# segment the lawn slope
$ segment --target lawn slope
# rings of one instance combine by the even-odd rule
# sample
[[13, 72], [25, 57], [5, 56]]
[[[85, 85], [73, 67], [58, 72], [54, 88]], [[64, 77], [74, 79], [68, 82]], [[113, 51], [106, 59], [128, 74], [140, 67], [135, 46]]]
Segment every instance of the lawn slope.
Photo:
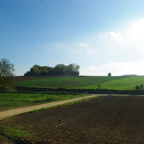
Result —
[[[134, 90], [136, 85], [144, 84], [144, 77], [142, 76], [138, 76], [136, 77], [128, 77], [121, 79], [119, 79], [108, 81], [101, 83], [101, 85], [102, 89], [106, 89], [121, 90]], [[95, 84], [96, 85], [91, 85], [82, 87], [78, 87], [78, 88], [83, 89], [96, 89], [97, 85]]]
[[[73, 88], [86, 87], [90, 87], [91, 89], [91, 85], [95, 85], [99, 83], [102, 83], [110, 81], [122, 79], [126, 78], [128, 77], [120, 76], [114, 76], [110, 77], [106, 76], [95, 76], [91, 77], [69, 77], [53, 78], [37, 79], [33, 80], [23, 81], [15, 83], [15, 86], [20, 86], [31, 87], [35, 87], [33, 86], [38, 87], [57, 88], [61, 87], [66, 88]], [[96, 88], [95, 86], [94, 89]]]

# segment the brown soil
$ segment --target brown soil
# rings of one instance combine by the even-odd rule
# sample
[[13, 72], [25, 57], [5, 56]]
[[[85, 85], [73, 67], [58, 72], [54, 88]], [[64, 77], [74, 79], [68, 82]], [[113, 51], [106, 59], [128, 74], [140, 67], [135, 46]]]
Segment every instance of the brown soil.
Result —
[[49, 78], [53, 78], [66, 77], [78, 77], [76, 76], [72, 76], [66, 75], [68, 76], [21, 76], [15, 77], [15, 82], [25, 81], [29, 80], [40, 79]]
[[59, 143], [64, 144], [78, 144], [111, 143], [144, 143], [144, 97], [140, 96], [103, 96], [84, 102], [52, 109], [30, 114], [23, 114], [12, 117], [12, 122], [5, 121], [7, 120], [0, 121], [0, 124], [9, 124], [13, 126], [18, 126], [23, 127], [24, 130], [31, 133], [31, 138], [21, 138], [20, 143], [51, 143], [55, 144]]

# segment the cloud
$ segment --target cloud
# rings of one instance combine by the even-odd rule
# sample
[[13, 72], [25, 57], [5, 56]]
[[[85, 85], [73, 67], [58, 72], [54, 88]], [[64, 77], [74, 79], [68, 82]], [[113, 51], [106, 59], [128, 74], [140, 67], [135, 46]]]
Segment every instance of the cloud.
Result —
[[132, 74], [144, 75], [144, 67], [142, 66], [144, 63], [144, 58], [143, 60], [131, 62], [123, 63], [109, 63], [104, 65], [96, 66], [90, 66], [83, 69], [82, 72], [79, 73], [82, 75], [102, 75], [106, 76], [109, 72], [111, 72], [113, 76], [119, 75]]
[[75, 52], [70, 52], [70, 54], [81, 54], [83, 52], [73, 51]]
[[[115, 28], [115, 30], [111, 30], [103, 33], [98, 33], [99, 41], [100, 42], [96, 41], [94, 45], [98, 44], [97, 45], [103, 54], [102, 56], [104, 60], [109, 54], [109, 61], [110, 59], [112, 60], [108, 62], [117, 62], [132, 61], [139, 60], [143, 59], [144, 47], [144, 39], [143, 41], [144, 35], [144, 18], [140, 18], [142, 19], [138, 19], [127, 22], [125, 26], [120, 28]], [[99, 54], [101, 53], [96, 52]]]
[[57, 47], [61, 47], [60, 44], [55, 43], [54, 46]]
[[96, 51], [92, 49], [87, 49], [86, 52], [94, 54], [96, 53]]
[[130, 21], [129, 21], [127, 25], [126, 26], [116, 30], [117, 31], [112, 31], [106, 32], [103, 34], [99, 34], [99, 37], [102, 39], [104, 39], [110, 42], [117, 42], [118, 44], [127, 45], [133, 43], [138, 44], [136, 45], [140, 46], [140, 44], [144, 44], [143, 38], [144, 36], [144, 18], [139, 19]]
[[79, 43], [79, 46], [89, 48], [89, 45], [85, 43]]

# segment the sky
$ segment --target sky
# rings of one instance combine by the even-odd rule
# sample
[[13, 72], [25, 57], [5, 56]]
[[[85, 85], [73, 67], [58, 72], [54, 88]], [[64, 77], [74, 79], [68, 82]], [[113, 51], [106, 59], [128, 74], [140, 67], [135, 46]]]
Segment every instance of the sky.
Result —
[[49, 66], [54, 67], [58, 64], [68, 65], [72, 63], [77, 63], [80, 67], [80, 75], [97, 76], [106, 76], [110, 71], [113, 76], [119, 76], [127, 74], [131, 74], [144, 75], [144, 4], [144, 0], [0, 0], [0, 59], [3, 58], [8, 59], [14, 64], [15, 68], [14, 74], [17, 76], [24, 75], [30, 68], [36, 64], [43, 66]]

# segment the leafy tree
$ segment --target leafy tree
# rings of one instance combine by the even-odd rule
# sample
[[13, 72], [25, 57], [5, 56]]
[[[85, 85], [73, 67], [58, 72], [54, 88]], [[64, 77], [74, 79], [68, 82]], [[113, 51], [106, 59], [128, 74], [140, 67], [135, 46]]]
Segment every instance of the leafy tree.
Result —
[[140, 84], [140, 89], [143, 90], [143, 84]]
[[111, 73], [108, 73], [108, 76], [111, 76]]
[[139, 84], [141, 85], [136, 85], [135, 88], [135, 90], [143, 90], [143, 84]]
[[135, 90], [140, 90], [140, 86], [138, 85], [136, 85], [135, 88]]
[[39, 75], [40, 73], [39, 69], [34, 67], [30, 69], [30, 71], [31, 75]]
[[13, 73], [15, 69], [14, 68], [14, 64], [11, 64], [9, 60], [7, 59], [2, 58], [0, 62], [0, 87], [6, 89], [12, 87], [12, 86], [14, 82], [14, 76], [13, 78], [14, 74]]
[[76, 64], [71, 64], [67, 66], [66, 66], [63, 64], [58, 64], [53, 68], [54, 67], [44, 66], [35, 65], [29, 70], [31, 71], [27, 71], [24, 75], [25, 76], [35, 76], [48, 75], [46, 76], [51, 75], [79, 75], [79, 70], [80, 66]]
[[28, 71], [23, 75], [26, 76], [30, 76], [30, 71]]
[[66, 74], [67, 70], [67, 67], [63, 64], [60, 64], [56, 65], [54, 69], [55, 75], [66, 75], [67, 73]]
[[71, 64], [67, 66], [67, 75], [73, 75], [73, 64]]
[[73, 75], [79, 75], [79, 71], [75, 71], [74, 73], [73, 71]]
[[75, 64], [74, 62], [73, 66], [73, 70], [74, 72], [79, 71], [80, 66]]
[[36, 65], [35, 65], [31, 68], [38, 68], [38, 69], [42, 66]]
[[102, 89], [101, 84], [98, 83], [97, 86], [98, 89]]
[[44, 69], [40, 71], [40, 75], [43, 76], [47, 76], [48, 75], [48, 71]]

